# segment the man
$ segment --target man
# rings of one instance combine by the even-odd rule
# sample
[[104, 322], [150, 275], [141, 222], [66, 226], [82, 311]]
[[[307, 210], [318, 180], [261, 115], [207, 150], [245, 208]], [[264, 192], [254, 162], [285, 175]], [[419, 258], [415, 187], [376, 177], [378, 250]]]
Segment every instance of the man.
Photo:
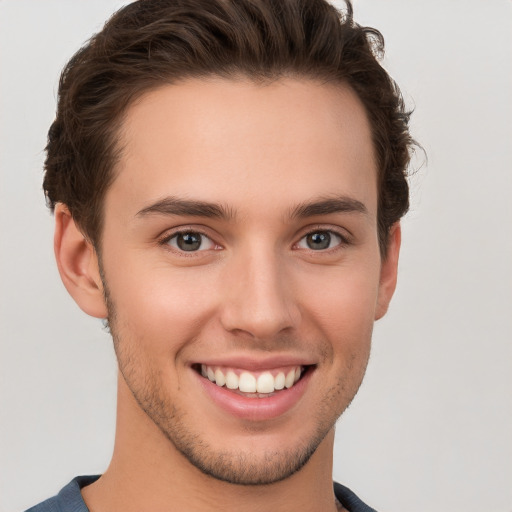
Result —
[[380, 33], [354, 24], [350, 3], [342, 15], [322, 0], [146, 0], [124, 7], [70, 60], [61, 77], [57, 117], [49, 132], [44, 188], [55, 217], [55, 252], [60, 275], [69, 293], [87, 314], [108, 321], [119, 365], [116, 441], [111, 464], [101, 477], [76, 477], [59, 495], [30, 510], [118, 511], [307, 510], [373, 511], [348, 489], [332, 482], [332, 461], [335, 423], [357, 393], [368, 361], [373, 323], [385, 314], [395, 288], [400, 239], [399, 221], [409, 205], [405, 173], [412, 143], [399, 90], [374, 58], [383, 50]]

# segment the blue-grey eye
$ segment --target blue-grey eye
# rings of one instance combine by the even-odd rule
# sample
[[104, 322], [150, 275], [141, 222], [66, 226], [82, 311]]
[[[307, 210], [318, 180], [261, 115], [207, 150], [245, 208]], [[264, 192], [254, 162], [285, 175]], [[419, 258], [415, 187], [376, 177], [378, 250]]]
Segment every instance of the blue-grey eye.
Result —
[[341, 244], [343, 239], [337, 234], [331, 231], [316, 231], [308, 234], [301, 239], [298, 244], [298, 248], [304, 248], [312, 250], [326, 250]]
[[171, 237], [167, 243], [176, 249], [187, 252], [191, 252], [211, 249], [215, 246], [212, 240], [209, 239], [206, 235], [196, 232], [180, 232]]

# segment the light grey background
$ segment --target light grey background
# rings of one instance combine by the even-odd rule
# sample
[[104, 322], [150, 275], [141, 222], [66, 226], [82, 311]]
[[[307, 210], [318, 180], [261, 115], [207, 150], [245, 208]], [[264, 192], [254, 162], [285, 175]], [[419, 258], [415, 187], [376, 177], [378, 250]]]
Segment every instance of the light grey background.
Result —
[[[410, 105], [415, 105], [412, 130], [430, 157], [412, 180], [413, 206], [404, 223], [404, 238], [398, 289], [388, 316], [376, 325], [374, 348], [367, 376], [357, 399], [338, 424], [334, 477], [352, 488], [381, 512], [512, 512], [512, 129], [512, 2], [508, 0], [354, 0], [357, 21], [380, 28], [387, 41], [386, 67], [400, 84]], [[0, 0], [0, 437], [0, 512], [21, 510], [55, 493], [75, 475], [102, 472], [110, 459], [114, 435], [116, 367], [110, 341], [97, 320], [87, 318], [68, 297], [57, 274], [52, 251], [53, 220], [45, 209], [41, 185], [46, 132], [53, 118], [58, 75], [65, 62], [122, 2], [114, 0]]]

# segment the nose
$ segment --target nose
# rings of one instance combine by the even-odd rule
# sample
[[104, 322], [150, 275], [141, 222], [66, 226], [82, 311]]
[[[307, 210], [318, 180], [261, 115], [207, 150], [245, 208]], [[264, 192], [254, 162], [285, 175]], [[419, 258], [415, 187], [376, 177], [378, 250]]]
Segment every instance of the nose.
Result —
[[300, 309], [285, 262], [272, 251], [259, 250], [261, 251], [247, 251], [251, 254], [241, 255], [227, 267], [223, 289], [226, 291], [221, 312], [221, 322], [225, 330], [235, 334], [242, 334], [263, 342], [270, 340], [278, 335], [296, 328], [300, 321]]

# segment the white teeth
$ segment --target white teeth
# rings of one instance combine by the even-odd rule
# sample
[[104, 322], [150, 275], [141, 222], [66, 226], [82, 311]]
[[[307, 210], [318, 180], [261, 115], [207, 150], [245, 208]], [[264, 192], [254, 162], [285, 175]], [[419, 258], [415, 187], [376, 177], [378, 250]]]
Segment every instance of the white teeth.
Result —
[[287, 388], [291, 388], [293, 385], [295, 381], [295, 370], [290, 370], [287, 374], [285, 378], [285, 387]]
[[203, 364], [200, 368], [201, 375], [221, 387], [225, 386], [227, 389], [234, 390], [238, 389], [245, 393], [250, 393], [269, 394], [286, 388], [290, 388], [299, 380], [302, 373], [302, 367], [298, 366], [289, 370], [287, 373], [280, 371], [275, 376], [269, 371], [265, 371], [257, 376], [247, 371], [243, 371], [239, 376], [232, 370], [223, 371], [221, 368], [216, 368]]
[[274, 389], [277, 390], [281, 390], [284, 388], [285, 384], [285, 376], [283, 372], [279, 372], [276, 376], [274, 380]]
[[239, 389], [240, 391], [249, 393], [256, 392], [256, 381], [255, 377], [251, 374], [247, 372], [242, 372], [239, 378]]
[[231, 370], [227, 372], [226, 377], [226, 387], [229, 389], [238, 389], [239, 385], [239, 379], [237, 375], [232, 371]]
[[271, 393], [275, 390], [274, 378], [270, 372], [264, 372], [259, 376], [257, 380], [256, 389], [258, 393]]
[[215, 372], [215, 381], [218, 386], [223, 386], [226, 382], [226, 380], [224, 375], [220, 369], [217, 369]]

